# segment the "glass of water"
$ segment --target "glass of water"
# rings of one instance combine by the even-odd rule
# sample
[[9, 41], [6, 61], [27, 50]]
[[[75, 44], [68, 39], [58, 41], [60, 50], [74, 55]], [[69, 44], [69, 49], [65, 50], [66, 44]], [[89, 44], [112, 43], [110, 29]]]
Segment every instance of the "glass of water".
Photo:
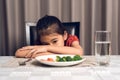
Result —
[[111, 46], [111, 32], [109, 31], [96, 31], [95, 34], [95, 54], [96, 60], [99, 65], [108, 65], [110, 62]]

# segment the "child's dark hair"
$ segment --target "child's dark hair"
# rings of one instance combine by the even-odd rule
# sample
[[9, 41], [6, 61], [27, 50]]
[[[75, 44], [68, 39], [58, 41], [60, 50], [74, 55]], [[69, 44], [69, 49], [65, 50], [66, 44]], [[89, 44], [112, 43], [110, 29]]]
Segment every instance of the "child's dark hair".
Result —
[[64, 31], [66, 31], [64, 27], [63, 26], [63, 25], [60, 20], [56, 17], [54, 16], [49, 16], [47, 15], [43, 17], [39, 20], [38, 21], [36, 26], [37, 28], [37, 37], [40, 39], [41, 36], [48, 35], [53, 33], [57, 33], [61, 35], [65, 34], [64, 33]]

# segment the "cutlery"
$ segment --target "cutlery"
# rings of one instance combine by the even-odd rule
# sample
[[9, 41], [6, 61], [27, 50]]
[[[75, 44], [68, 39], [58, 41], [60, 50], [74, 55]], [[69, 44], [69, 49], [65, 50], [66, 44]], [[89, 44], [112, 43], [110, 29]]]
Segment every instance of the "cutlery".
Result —
[[28, 59], [24, 61], [20, 61], [18, 62], [20, 66], [22, 65], [26, 65], [26, 62], [28, 62], [32, 60], [32, 57], [33, 53], [30, 57], [29, 59], [28, 57]]
[[26, 65], [26, 62], [28, 62], [32, 60], [32, 58], [30, 58], [24, 61], [20, 61], [18, 62], [20, 66], [22, 65]]

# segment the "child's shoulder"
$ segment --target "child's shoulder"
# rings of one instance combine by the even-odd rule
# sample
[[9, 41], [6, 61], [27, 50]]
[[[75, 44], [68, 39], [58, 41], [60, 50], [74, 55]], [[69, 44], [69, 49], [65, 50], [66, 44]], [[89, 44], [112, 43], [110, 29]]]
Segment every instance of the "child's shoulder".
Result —
[[68, 37], [68, 41], [69, 39], [72, 40], [79, 40], [77, 36], [75, 35], [73, 35], [69, 34]]
[[75, 41], [79, 41], [78, 37], [75, 35], [73, 35], [69, 34], [67, 39], [66, 42], [66, 46], [71, 46], [71, 44]]

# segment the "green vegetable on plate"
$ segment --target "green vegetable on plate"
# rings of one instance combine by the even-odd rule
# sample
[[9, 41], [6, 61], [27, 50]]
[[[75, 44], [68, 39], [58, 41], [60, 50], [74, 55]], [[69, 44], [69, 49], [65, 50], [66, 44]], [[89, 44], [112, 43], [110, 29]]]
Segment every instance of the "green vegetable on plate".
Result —
[[71, 56], [67, 56], [59, 57], [61, 56], [56, 56], [56, 61], [58, 62], [62, 62], [75, 61], [82, 60], [82, 57], [78, 55], [76, 55], [72, 57]]

